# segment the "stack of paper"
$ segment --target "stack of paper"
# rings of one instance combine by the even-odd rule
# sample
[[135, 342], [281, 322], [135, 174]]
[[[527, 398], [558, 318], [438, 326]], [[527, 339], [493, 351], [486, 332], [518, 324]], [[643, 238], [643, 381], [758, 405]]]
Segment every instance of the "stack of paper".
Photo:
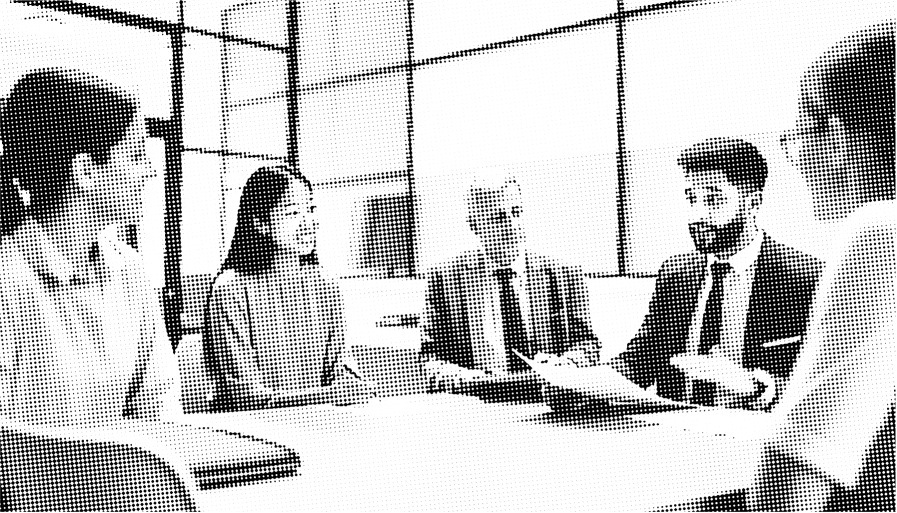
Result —
[[535, 361], [515, 351], [529, 366], [552, 386], [565, 390], [579, 393], [589, 398], [612, 405], [627, 405], [643, 407], [684, 408], [695, 408], [696, 406], [666, 399], [636, 385], [611, 367], [607, 365], [601, 365], [589, 367], [577, 367], [573, 365], [563, 365], [559, 366]]

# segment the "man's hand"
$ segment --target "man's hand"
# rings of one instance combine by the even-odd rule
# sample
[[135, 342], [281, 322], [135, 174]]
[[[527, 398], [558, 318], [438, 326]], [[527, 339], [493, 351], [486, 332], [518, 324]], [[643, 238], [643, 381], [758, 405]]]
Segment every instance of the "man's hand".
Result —
[[560, 355], [556, 355], [548, 353], [537, 353], [532, 359], [538, 363], [548, 364], [558, 366], [573, 365], [577, 367], [589, 367], [597, 365], [597, 359], [593, 353], [582, 349], [572, 349], [565, 352]]
[[424, 363], [423, 368], [428, 381], [428, 391], [433, 392], [462, 393], [471, 385], [484, 380], [489, 376], [485, 371], [465, 368], [454, 364], [434, 359], [430, 359]]
[[708, 355], [680, 354], [671, 358], [669, 363], [679, 369], [690, 379], [700, 380], [715, 384], [718, 392], [735, 400], [751, 399], [759, 393], [761, 383], [768, 385], [764, 375], [769, 376], [765, 372], [748, 370], [737, 364], [728, 358]]

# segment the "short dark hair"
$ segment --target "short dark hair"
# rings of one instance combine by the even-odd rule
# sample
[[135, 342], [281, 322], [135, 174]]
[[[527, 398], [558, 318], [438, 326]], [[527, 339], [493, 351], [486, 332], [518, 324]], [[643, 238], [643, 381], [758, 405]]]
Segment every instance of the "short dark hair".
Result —
[[[258, 274], [269, 269], [273, 263], [275, 247], [272, 237], [258, 231], [254, 223], [255, 219], [269, 220], [271, 212], [282, 198], [293, 180], [299, 180], [312, 192], [312, 184], [306, 177], [293, 167], [281, 165], [261, 167], [251, 175], [243, 189], [238, 209], [236, 226], [227, 256], [222, 266], [222, 270], [231, 269], [243, 274]], [[308, 263], [317, 263], [316, 251], [307, 257]]]
[[0, 137], [3, 143], [2, 172], [0, 179], [2, 183], [2, 225], [0, 233], [11, 233], [25, 218], [25, 207], [21, 203], [15, 181], [31, 195], [31, 211], [41, 214], [51, 210], [62, 202], [65, 188], [71, 178], [72, 160], [79, 154], [88, 154], [96, 164], [106, 164], [112, 149], [123, 139], [137, 112], [137, 102], [126, 93], [97, 77], [80, 71], [51, 68], [31, 71], [17, 81], [4, 105], [0, 119]]
[[723, 172], [730, 183], [751, 192], [764, 190], [768, 172], [768, 167], [765, 159], [759, 151], [753, 144], [739, 139], [718, 137], [705, 140], [688, 148], [681, 153], [677, 160], [678, 165], [684, 168], [686, 174], [711, 170], [719, 170]]
[[871, 184], [890, 198], [894, 198], [895, 150], [895, 22], [889, 21], [868, 27], [847, 37], [824, 53], [810, 68], [804, 78], [803, 87], [809, 81], [817, 83], [820, 105], [813, 114], [819, 123], [827, 121], [829, 117], [836, 116], [849, 130], [865, 132], [870, 138], [867, 142], [873, 151], [876, 184]]

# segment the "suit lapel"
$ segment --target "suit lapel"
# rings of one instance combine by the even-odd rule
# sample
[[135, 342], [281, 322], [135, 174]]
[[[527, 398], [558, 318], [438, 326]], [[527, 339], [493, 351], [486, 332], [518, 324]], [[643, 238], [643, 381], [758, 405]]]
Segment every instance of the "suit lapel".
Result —
[[768, 235], [764, 235], [763, 243], [756, 266], [745, 329], [745, 340], [744, 359], [746, 363], [753, 360], [752, 356], [759, 345], [768, 339], [774, 338], [774, 334], [766, 333], [773, 324], [771, 317], [779, 315], [774, 306], [775, 282], [781, 274], [779, 263], [774, 254], [774, 244]]
[[551, 290], [551, 275], [547, 264], [543, 259], [531, 254], [526, 254], [526, 291], [529, 304], [530, 314], [527, 327], [529, 341], [532, 352], [547, 351], [554, 351], [551, 342], [551, 332], [550, 328], [552, 315], [552, 305], [550, 300]]
[[760, 255], [757, 259], [757, 268], [754, 272], [754, 283], [751, 287], [751, 299], [748, 308], [747, 322], [744, 329], [745, 347], [752, 345], [764, 337], [760, 332], [763, 326], [767, 326], [766, 318], [776, 313], [769, 312], [771, 288], [772, 283], [776, 273], [774, 260], [771, 254], [771, 242], [768, 236], [764, 235], [763, 240], [763, 246], [760, 250]]
[[460, 322], [461, 329], [466, 329], [469, 339], [471, 363], [475, 364], [477, 357], [477, 348], [483, 348], [489, 346], [486, 334], [487, 326], [491, 328], [493, 321], [491, 317], [492, 311], [489, 293], [491, 289], [488, 281], [490, 277], [486, 275], [484, 256], [480, 251], [469, 254], [469, 258], [464, 259], [458, 281], [459, 293], [456, 300], [464, 304], [450, 305], [453, 309], [457, 307], [464, 317]]

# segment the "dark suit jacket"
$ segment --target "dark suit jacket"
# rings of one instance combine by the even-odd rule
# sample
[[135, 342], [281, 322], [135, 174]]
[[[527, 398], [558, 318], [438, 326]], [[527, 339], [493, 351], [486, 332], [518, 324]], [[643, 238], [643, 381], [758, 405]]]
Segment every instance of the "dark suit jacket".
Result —
[[[756, 266], [746, 323], [743, 361], [746, 369], [760, 368], [774, 376], [777, 382], [784, 382], [790, 374], [801, 345], [796, 343], [765, 347], [764, 344], [786, 338], [804, 335], [815, 288], [823, 265], [817, 259], [774, 241], [765, 235]], [[657, 383], [657, 394], [674, 400], [685, 400], [685, 379], [683, 374], [669, 363], [670, 356], [685, 352], [691, 321], [698, 304], [701, 287], [706, 274], [706, 257], [698, 251], [671, 257], [661, 267], [647, 315], [639, 331], [626, 350], [610, 363], [630, 379], [644, 388]]]
[[[494, 278], [487, 274], [485, 255], [479, 250], [464, 253], [445, 264], [432, 269], [427, 276], [426, 304], [423, 318], [421, 354], [468, 368], [474, 368], [474, 344], [482, 341], [485, 335], [484, 310], [489, 304], [485, 283]], [[597, 351], [588, 315], [588, 301], [582, 272], [575, 268], [563, 265], [547, 257], [528, 253], [526, 257], [526, 288], [530, 306], [528, 331], [535, 336], [530, 341], [533, 352], [545, 352], [557, 354], [577, 346]]]

